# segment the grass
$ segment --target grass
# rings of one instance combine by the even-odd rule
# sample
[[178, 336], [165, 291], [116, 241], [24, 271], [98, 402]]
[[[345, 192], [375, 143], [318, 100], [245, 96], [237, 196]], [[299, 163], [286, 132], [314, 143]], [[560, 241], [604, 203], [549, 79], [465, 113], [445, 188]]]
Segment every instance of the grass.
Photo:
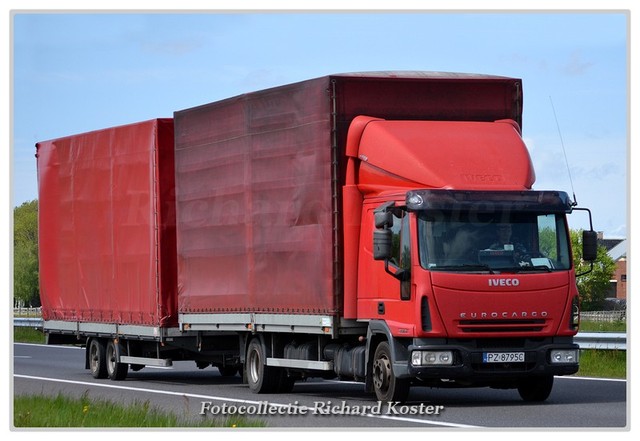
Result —
[[627, 355], [626, 351], [610, 350], [580, 350], [580, 367], [577, 376], [604, 378], [616, 378], [623, 379], [627, 377], [626, 373]]
[[580, 332], [626, 332], [626, 321], [605, 322], [587, 321], [580, 321]]
[[194, 419], [182, 418], [150, 406], [148, 401], [125, 405], [102, 399], [91, 399], [86, 392], [81, 398], [73, 398], [60, 394], [56, 396], [34, 395], [19, 395], [14, 398], [14, 427], [21, 427], [94, 428], [109, 427], [126, 428], [225, 427], [229, 428], [242, 427], [265, 427], [265, 422], [236, 416], [223, 418], [205, 417]]
[[28, 327], [14, 327], [14, 342], [27, 343], [44, 344], [45, 340], [44, 333], [40, 330]]

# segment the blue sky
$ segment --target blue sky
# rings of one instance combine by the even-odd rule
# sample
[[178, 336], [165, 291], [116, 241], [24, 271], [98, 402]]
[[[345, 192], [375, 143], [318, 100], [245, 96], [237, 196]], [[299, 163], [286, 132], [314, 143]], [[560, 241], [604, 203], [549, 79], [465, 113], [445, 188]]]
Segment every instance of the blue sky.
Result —
[[[37, 197], [34, 145], [37, 141], [159, 117], [171, 117], [173, 112], [246, 92], [335, 73], [383, 70], [419, 70], [480, 73], [518, 77], [523, 79], [524, 95], [523, 134], [535, 165], [537, 180], [533, 188], [572, 191], [562, 149], [563, 139], [578, 203], [593, 210], [595, 227], [611, 238], [628, 235], [628, 16], [621, 12], [549, 12], [541, 13], [437, 12], [271, 13], [134, 14], [130, 13], [15, 13], [12, 17], [13, 80], [11, 202], [15, 206]], [[572, 228], [587, 228], [586, 216], [577, 213], [569, 218]], [[554, 117], [555, 107], [561, 138]]]

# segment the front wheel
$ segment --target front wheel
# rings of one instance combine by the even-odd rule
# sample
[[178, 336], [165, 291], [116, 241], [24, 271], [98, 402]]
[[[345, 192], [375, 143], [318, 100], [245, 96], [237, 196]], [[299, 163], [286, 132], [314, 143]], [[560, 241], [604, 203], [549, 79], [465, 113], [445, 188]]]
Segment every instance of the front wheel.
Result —
[[410, 389], [410, 385], [408, 379], [399, 379], [394, 375], [392, 367], [391, 348], [386, 341], [378, 344], [374, 355], [373, 366], [373, 383], [375, 392], [378, 400], [386, 402], [393, 401], [403, 402], [407, 399]]
[[522, 380], [518, 386], [518, 392], [523, 400], [529, 402], [541, 402], [546, 400], [549, 396], [553, 387], [554, 377], [551, 375], [548, 376], [534, 377]]

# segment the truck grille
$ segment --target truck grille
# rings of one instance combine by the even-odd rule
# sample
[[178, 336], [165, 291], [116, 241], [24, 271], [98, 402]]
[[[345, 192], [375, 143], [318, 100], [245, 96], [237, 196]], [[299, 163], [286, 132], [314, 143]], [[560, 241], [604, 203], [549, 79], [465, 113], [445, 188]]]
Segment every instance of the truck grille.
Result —
[[544, 329], [546, 322], [544, 319], [517, 319], [515, 320], [461, 320], [458, 325], [459, 329], [464, 333], [477, 333], [481, 332], [486, 333], [521, 332], [540, 332]]

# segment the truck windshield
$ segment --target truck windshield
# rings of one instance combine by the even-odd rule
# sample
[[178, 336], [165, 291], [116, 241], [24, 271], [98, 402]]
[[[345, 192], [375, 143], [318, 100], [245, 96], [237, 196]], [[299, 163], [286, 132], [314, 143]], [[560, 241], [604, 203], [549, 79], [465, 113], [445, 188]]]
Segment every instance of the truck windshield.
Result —
[[498, 212], [489, 214], [480, 214], [476, 212], [462, 212], [458, 210], [432, 213], [428, 211], [418, 211], [418, 236], [421, 267], [434, 271], [477, 272], [545, 272], [565, 270], [571, 268], [571, 261], [565, 215], [529, 212], [517, 213]]

